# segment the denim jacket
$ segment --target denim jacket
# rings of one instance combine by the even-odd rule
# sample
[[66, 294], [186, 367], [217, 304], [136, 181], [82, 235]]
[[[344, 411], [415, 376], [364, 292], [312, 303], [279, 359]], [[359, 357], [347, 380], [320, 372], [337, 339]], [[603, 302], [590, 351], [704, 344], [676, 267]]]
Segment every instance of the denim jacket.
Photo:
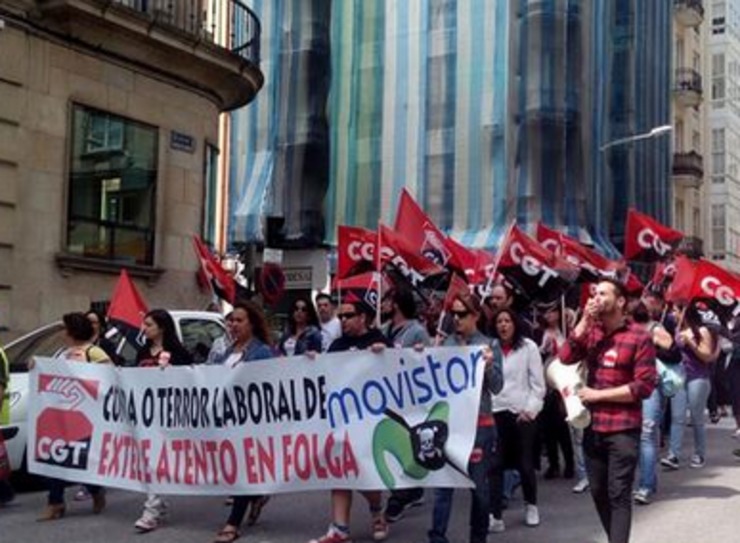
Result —
[[[257, 339], [253, 338], [247, 345], [243, 351], [238, 363], [243, 363], [265, 359], [274, 358], [276, 354], [271, 347]], [[225, 363], [234, 352], [234, 346], [232, 344], [223, 352], [213, 358], [212, 363], [216, 365], [221, 365]]]

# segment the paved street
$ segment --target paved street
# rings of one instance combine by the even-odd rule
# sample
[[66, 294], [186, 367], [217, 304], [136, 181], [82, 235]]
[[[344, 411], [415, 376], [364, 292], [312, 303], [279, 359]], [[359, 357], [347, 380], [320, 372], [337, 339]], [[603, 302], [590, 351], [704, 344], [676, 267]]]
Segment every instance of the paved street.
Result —
[[[699, 471], [683, 468], [679, 472], [661, 473], [660, 499], [648, 506], [636, 508], [633, 543], [688, 543], [712, 541], [736, 542], [738, 521], [735, 515], [740, 509], [740, 466], [729, 452], [740, 443], [730, 438], [731, 424], [726, 418], [719, 426], [709, 426], [709, 450], [707, 466]], [[143, 496], [123, 491], [109, 491], [109, 506], [103, 515], [95, 517], [88, 513], [89, 503], [75, 503], [70, 500], [73, 490], [69, 489], [68, 515], [60, 521], [41, 524], [33, 521], [44, 505], [44, 493], [35, 492], [22, 494], [12, 506], [0, 511], [0, 542], [5, 543], [27, 541], [38, 543], [65, 541], [105, 541], [109, 543], [156, 538], [157, 543], [208, 542], [226, 518], [228, 509], [219, 498], [171, 498], [171, 517], [166, 527], [150, 535], [136, 536], [132, 524], [139, 514]], [[518, 543], [528, 541], [555, 543], [604, 543], [603, 538], [589, 495], [573, 495], [570, 491], [571, 481], [540, 482], [542, 526], [533, 529], [524, 526], [520, 498], [512, 503], [505, 515], [507, 526], [506, 534], [489, 536], [489, 542]], [[328, 492], [278, 495], [268, 504], [258, 525], [244, 531], [242, 540], [260, 543], [300, 543], [323, 532], [328, 521]], [[429, 523], [431, 507], [430, 503], [412, 512], [392, 529], [390, 540], [407, 543], [425, 541], [425, 532]], [[466, 542], [467, 493], [460, 491], [450, 536], [451, 543]], [[356, 541], [369, 541], [369, 519], [362, 500], [356, 500], [352, 534]], [[691, 445], [691, 432], [687, 431], [687, 445]]]

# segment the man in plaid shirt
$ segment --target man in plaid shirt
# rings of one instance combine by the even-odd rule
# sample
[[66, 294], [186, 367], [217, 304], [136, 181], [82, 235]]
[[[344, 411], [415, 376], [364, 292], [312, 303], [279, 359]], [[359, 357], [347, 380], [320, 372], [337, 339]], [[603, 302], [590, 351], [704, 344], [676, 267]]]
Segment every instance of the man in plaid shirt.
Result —
[[651, 395], [656, 384], [655, 349], [649, 333], [637, 325], [628, 322], [625, 310], [627, 301], [624, 286], [614, 280], [603, 280], [597, 285], [595, 294], [587, 303], [582, 318], [560, 350], [561, 362], [572, 365], [584, 359], [588, 370], [587, 384], [577, 392], [582, 402], [590, 408], [593, 423], [585, 432], [583, 445], [590, 488], [600, 519], [611, 543], [628, 543], [631, 525], [632, 486], [639, 455], [639, 446], [642, 417], [641, 401]]

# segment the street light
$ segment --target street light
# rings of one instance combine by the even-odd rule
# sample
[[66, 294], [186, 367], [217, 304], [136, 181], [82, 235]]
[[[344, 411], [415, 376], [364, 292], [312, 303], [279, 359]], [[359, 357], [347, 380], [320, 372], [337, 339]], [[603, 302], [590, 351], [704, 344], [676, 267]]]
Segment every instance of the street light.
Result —
[[630, 136], [617, 139], [607, 143], [600, 147], [600, 151], [602, 152], [611, 147], [645, 139], [653, 138], [669, 132], [673, 130], [672, 125], [662, 125], [651, 129], [650, 131]]

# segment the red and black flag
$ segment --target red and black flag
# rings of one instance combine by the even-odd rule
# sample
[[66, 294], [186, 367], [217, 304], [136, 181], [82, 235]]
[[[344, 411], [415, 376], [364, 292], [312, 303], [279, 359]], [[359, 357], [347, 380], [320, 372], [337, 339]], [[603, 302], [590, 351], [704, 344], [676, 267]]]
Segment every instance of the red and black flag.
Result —
[[454, 251], [449, 245], [450, 239], [434, 224], [408, 192], [404, 188], [399, 201], [394, 229], [397, 233], [404, 237], [412, 249], [441, 267], [451, 267], [458, 268], [459, 264], [456, 260]]
[[239, 290], [246, 290], [237, 283], [232, 275], [224, 269], [209, 249], [198, 236], [193, 235], [193, 242], [195, 251], [200, 263], [202, 273], [204, 274], [213, 293], [219, 298], [233, 305], [238, 297]]
[[694, 278], [688, 294], [690, 305], [703, 324], [727, 335], [729, 334], [729, 325], [740, 313], [740, 277], [706, 260], [699, 260], [694, 267]]
[[614, 261], [583, 245], [579, 241], [547, 227], [539, 223], [537, 229], [537, 240], [542, 246], [560, 256], [580, 269], [578, 282], [595, 282], [604, 278], [621, 279], [627, 276], [628, 270], [623, 262]]
[[630, 261], [649, 262], [654, 262], [666, 259], [674, 252], [683, 239], [684, 233], [661, 224], [651, 217], [630, 209], [628, 213], [625, 238], [625, 258]]
[[428, 280], [432, 278], [438, 278], [446, 273], [446, 269], [433, 260], [422, 255], [413, 244], [408, 241], [402, 234], [384, 225], [379, 225], [379, 238], [381, 246], [379, 253], [381, 257], [381, 264], [382, 268], [389, 271], [395, 278], [399, 276], [409, 283], [413, 289], [429, 288], [432, 286]]
[[544, 302], [551, 302], [562, 296], [575, 281], [580, 273], [578, 268], [547, 249], [514, 225], [510, 230], [500, 249], [500, 257], [497, 272], [501, 274], [523, 294], [533, 301]]
[[376, 251], [378, 240], [377, 232], [358, 227], [339, 225], [337, 229], [337, 278], [342, 279], [372, 271], [376, 271], [378, 267], [376, 256]]
[[134, 346], [140, 345], [139, 336], [144, 317], [148, 311], [147, 305], [125, 269], [122, 269], [120, 275], [113, 292], [107, 315], [109, 323], [109, 329], [106, 336], [114, 336], [117, 332], [124, 336], [129, 343]]

